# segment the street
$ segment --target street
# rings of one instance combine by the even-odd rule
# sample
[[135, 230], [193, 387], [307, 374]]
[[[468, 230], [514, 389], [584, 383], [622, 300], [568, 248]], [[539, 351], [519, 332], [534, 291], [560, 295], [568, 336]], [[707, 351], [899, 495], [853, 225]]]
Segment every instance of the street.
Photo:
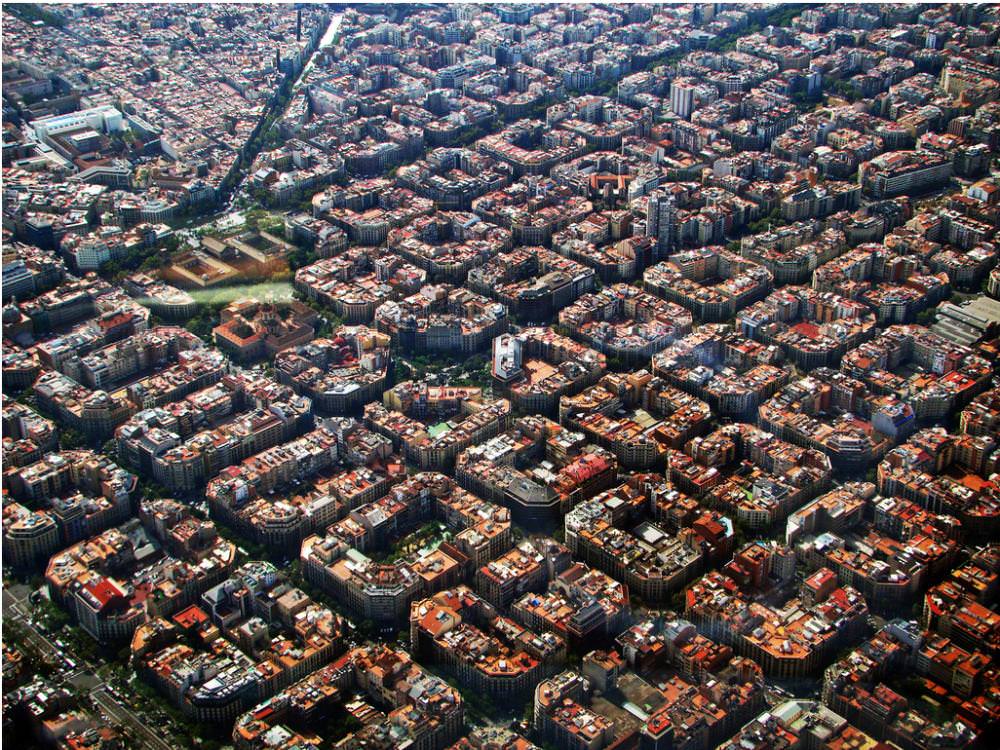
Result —
[[160, 750], [172, 750], [174, 746], [164, 740], [145, 725], [139, 717], [126, 707], [120, 703], [107, 692], [107, 687], [103, 683], [90, 693], [92, 700], [112, 718], [120, 723], [129, 727], [138, 733], [134, 737], [143, 739], [147, 747], [156, 748]]
[[[108, 693], [106, 685], [94, 672], [91, 664], [80, 664], [78, 669], [63, 678], [75, 684], [80, 683], [94, 686], [89, 695], [92, 701], [113, 720], [128, 727], [131, 732], [131, 739], [138, 741], [144, 746], [156, 750], [173, 750], [174, 745], [166, 741], [148, 727], [142, 719]], [[5, 586], [2, 591], [2, 606], [4, 618], [9, 618], [19, 622], [25, 627], [27, 641], [46, 658], [55, 664], [62, 664], [65, 655], [59, 648], [27, 622], [29, 609], [28, 598], [31, 590], [24, 586], [25, 592], [19, 596]]]
[[[164, 739], [147, 724], [149, 718], [145, 720], [109, 692], [109, 685], [98, 676], [94, 665], [83, 661], [78, 655], [66, 653], [29, 622], [32, 606], [29, 600], [31, 588], [19, 584], [2, 589], [2, 609], [4, 618], [24, 625], [26, 643], [36, 650], [44, 660], [61, 670], [57, 678], [69, 683], [88, 695], [95, 707], [102, 711], [111, 719], [126, 727], [130, 738], [141, 746], [158, 750], [171, 750], [175, 746]], [[221, 210], [208, 216], [189, 219], [182, 232], [186, 234], [228, 215], [246, 194], [247, 175], [244, 175]], [[298, 92], [315, 62], [315, 52], [333, 43], [342, 19], [341, 15], [334, 15], [320, 41], [293, 85], [293, 92]], [[66, 664], [66, 657], [74, 659], [74, 665]], [[278, 127], [279, 114], [271, 128]]]

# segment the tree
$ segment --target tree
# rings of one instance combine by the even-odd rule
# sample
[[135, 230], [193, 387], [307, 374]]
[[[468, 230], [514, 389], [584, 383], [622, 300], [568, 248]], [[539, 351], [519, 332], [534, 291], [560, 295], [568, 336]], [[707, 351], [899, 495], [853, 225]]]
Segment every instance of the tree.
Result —
[[853, 85], [848, 81], [840, 80], [833, 83], [833, 90], [841, 96], [851, 102], [855, 101], [859, 96], [857, 91]]
[[27, 23], [31, 23], [37, 20], [41, 20], [44, 24], [58, 28], [65, 26], [66, 20], [60, 13], [49, 11], [33, 3], [28, 3], [24, 4], [11, 4], [8, 11], [17, 16]]
[[38, 607], [39, 614], [38, 619], [43, 620], [48, 628], [53, 631], [58, 631], [69, 625], [71, 621], [69, 615], [62, 609], [46, 598], [41, 598]]
[[295, 249], [289, 253], [288, 258], [289, 266], [292, 270], [296, 270], [312, 264], [316, 262], [318, 257], [314, 249], [310, 247], [302, 247], [297, 245]]
[[606, 359], [607, 369], [616, 372], [626, 369], [624, 362], [619, 356], [608, 356]]
[[66, 428], [61, 430], [59, 438], [60, 446], [62, 450], [75, 450], [87, 447], [87, 440], [85, 436], [73, 428]]
[[359, 638], [363, 641], [376, 641], [379, 637], [379, 630], [375, 622], [366, 618], [357, 623], [357, 633]]
[[789, 4], [780, 7], [770, 12], [767, 17], [767, 25], [782, 26], [788, 26], [807, 6], [803, 4]]
[[265, 150], [270, 150], [276, 148], [281, 145], [282, 141], [280, 134], [276, 128], [273, 127], [269, 128], [264, 137], [262, 147]]
[[185, 325], [185, 329], [206, 341], [210, 341], [213, 327], [210, 322], [199, 316], [188, 321]]
[[109, 260], [102, 264], [99, 269], [99, 274], [105, 278], [116, 278], [122, 274], [122, 266], [120, 262], [115, 260]]
[[167, 498], [171, 497], [171, 492], [160, 484], [154, 481], [146, 481], [140, 480], [139, 486], [141, 497], [145, 500], [151, 500]]
[[738, 550], [743, 548], [747, 543], [749, 541], [747, 533], [743, 526], [736, 522], [733, 523], [734, 531], [734, 549]]

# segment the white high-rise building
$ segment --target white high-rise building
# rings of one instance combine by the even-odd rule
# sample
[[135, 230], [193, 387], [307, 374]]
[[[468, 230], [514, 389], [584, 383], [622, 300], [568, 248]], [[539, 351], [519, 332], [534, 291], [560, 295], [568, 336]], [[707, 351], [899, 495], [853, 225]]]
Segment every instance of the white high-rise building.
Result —
[[493, 376], [502, 381], [507, 382], [519, 377], [522, 370], [522, 342], [510, 334], [504, 334], [495, 338], [493, 342]]
[[696, 95], [696, 86], [693, 82], [682, 79], [677, 79], [671, 82], [670, 93], [670, 107], [672, 112], [685, 119], [689, 118], [694, 110]]

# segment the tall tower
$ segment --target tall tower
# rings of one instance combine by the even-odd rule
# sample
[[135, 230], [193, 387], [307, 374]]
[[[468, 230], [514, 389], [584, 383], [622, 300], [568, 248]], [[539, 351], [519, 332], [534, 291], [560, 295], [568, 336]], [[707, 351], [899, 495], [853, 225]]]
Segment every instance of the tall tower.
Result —
[[659, 256], [664, 257], [676, 247], [677, 230], [676, 205], [673, 197], [658, 191], [648, 196], [647, 200], [646, 223], [646, 236], [655, 237]]
[[684, 119], [688, 119], [694, 110], [695, 96], [695, 87], [692, 81], [681, 79], [676, 79], [671, 83], [670, 90], [670, 107], [673, 112]]

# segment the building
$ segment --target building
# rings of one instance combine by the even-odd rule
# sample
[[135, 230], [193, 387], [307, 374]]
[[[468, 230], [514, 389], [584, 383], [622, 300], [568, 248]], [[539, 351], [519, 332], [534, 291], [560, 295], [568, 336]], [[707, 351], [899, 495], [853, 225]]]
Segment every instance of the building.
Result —
[[220, 324], [213, 329], [213, 338], [219, 348], [238, 361], [248, 362], [265, 357], [272, 358], [280, 351], [308, 343], [314, 335], [314, 326], [318, 317], [317, 313], [297, 300], [286, 303], [262, 303], [252, 300], [238, 300], [225, 307], [220, 314]]

